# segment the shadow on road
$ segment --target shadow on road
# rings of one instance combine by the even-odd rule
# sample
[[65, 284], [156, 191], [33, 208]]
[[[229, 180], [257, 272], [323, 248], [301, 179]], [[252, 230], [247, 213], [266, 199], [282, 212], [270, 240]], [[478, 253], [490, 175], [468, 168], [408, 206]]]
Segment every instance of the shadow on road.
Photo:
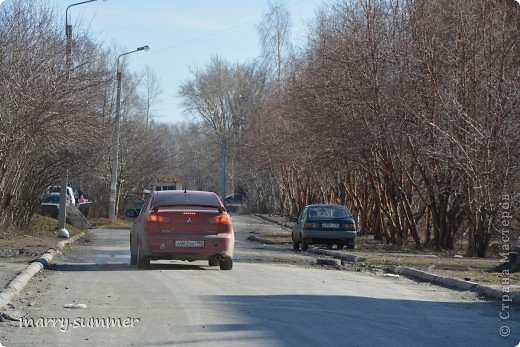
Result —
[[132, 266], [128, 263], [59, 263], [46, 265], [46, 269], [53, 271], [73, 272], [78, 271], [143, 271], [166, 270], [210, 270], [214, 269], [218, 271], [218, 267], [206, 267], [202, 265], [175, 263], [153, 263], [152, 261], [150, 268], [145, 270], [139, 269], [135, 266]]
[[[419, 301], [400, 299], [380, 299], [365, 297], [328, 295], [258, 295], [246, 296], [224, 295], [207, 297], [208, 303], [223, 307], [240, 324], [205, 324], [204, 331], [212, 333], [211, 341], [234, 342], [237, 336], [242, 336], [244, 342], [261, 336], [265, 343], [274, 344], [278, 346], [462, 346], [485, 346], [514, 345], [520, 340], [520, 323], [518, 317], [519, 309], [510, 313], [516, 316], [505, 323], [497, 319], [501, 304], [497, 302], [477, 302], [471, 303]], [[172, 342], [177, 345], [205, 343], [204, 337]], [[512, 333], [507, 339], [499, 335], [499, 330], [502, 325], [508, 325]], [[183, 332], [198, 328], [194, 326], [182, 326]]]

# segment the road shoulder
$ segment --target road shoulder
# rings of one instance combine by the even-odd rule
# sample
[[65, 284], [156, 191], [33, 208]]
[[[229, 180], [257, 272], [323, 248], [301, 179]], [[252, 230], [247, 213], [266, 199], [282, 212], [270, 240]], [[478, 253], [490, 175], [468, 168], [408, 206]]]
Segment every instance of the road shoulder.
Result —
[[[506, 296], [514, 303], [520, 304], [520, 291], [518, 285], [513, 285], [511, 275], [508, 271], [496, 272], [496, 283], [480, 283], [472, 278], [479, 278], [483, 271], [470, 267], [482, 259], [466, 259], [457, 256], [454, 261], [458, 267], [465, 267], [464, 271], [453, 271], [451, 272], [464, 274], [464, 278], [445, 275], [442, 268], [435, 268], [434, 262], [441, 262], [442, 257], [430, 254], [383, 253], [377, 252], [371, 252], [366, 249], [358, 249], [354, 252], [342, 250], [328, 250], [310, 246], [308, 252], [323, 255], [349, 263], [360, 263], [365, 266], [381, 268], [386, 273], [398, 276], [405, 276], [414, 280], [422, 281], [452, 289], [464, 291], [472, 291], [483, 297], [501, 300]], [[260, 214], [255, 215], [266, 221], [286, 228], [288, 236], [278, 235], [255, 235], [249, 240], [269, 244], [287, 244], [290, 240], [291, 223]], [[391, 263], [396, 260], [399, 262], [403, 261], [405, 265]], [[428, 265], [428, 272], [420, 268]], [[419, 265], [413, 266], [414, 262]], [[463, 262], [470, 264], [466, 266]]]
[[[81, 233], [73, 237], [57, 242], [55, 248], [50, 248], [44, 253], [37, 258], [31, 261], [28, 265], [15, 262], [4, 262], [0, 263], [2, 270], [5, 270], [5, 275], [2, 276], [2, 280], [4, 285], [0, 293], [0, 310], [4, 309], [8, 306], [12, 299], [20, 293], [31, 279], [48, 264], [52, 261], [53, 257], [64, 249], [68, 244], [72, 243], [85, 236], [85, 233]], [[13, 276], [10, 280], [8, 276]]]

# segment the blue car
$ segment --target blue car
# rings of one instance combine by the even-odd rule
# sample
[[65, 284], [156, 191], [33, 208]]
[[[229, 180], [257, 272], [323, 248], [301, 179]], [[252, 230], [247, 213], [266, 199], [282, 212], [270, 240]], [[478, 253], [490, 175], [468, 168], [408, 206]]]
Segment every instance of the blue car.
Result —
[[322, 204], [306, 205], [296, 221], [292, 231], [293, 250], [299, 250], [300, 246], [302, 251], [307, 251], [309, 244], [323, 244], [331, 247], [335, 244], [339, 250], [346, 246], [350, 249], [355, 248], [356, 236], [356, 228], [354, 219], [350, 211], [345, 207], [340, 205]]

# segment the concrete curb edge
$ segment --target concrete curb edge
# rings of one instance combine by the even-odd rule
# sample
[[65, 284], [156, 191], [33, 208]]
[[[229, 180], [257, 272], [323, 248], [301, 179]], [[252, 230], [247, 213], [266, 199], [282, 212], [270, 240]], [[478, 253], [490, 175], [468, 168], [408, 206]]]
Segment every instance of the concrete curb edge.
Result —
[[326, 250], [317, 248], [313, 247], [315, 248], [309, 248], [309, 250], [307, 251], [317, 254], [330, 256], [334, 258], [340, 259], [345, 261], [350, 262], [356, 263], [363, 262], [366, 260], [364, 257], [350, 254], [346, 254], [340, 253], [336, 251]]
[[29, 265], [12, 280], [8, 284], [0, 293], [0, 309], [4, 309], [14, 297], [20, 293], [27, 284], [34, 276], [37, 273], [43, 269], [45, 265], [49, 264], [52, 260], [54, 256], [64, 249], [66, 245], [72, 243], [85, 236], [83, 232], [73, 237], [59, 242], [58, 241], [56, 248], [51, 248], [44, 253], [38, 258], [34, 259]]
[[[250, 241], [258, 242], [260, 243], [272, 245], [283, 245], [292, 244], [292, 241], [273, 241], [268, 239], [262, 238], [264, 237], [259, 237], [255, 235], [251, 235], [246, 238]], [[284, 236], [291, 236], [289, 235], [281, 235]]]
[[443, 286], [448, 288], [466, 291], [471, 291], [486, 297], [494, 299], [502, 300], [505, 295], [512, 300], [512, 303], [520, 304], [520, 293], [513, 293], [511, 292], [507, 293], [497, 289], [479, 284], [475, 282], [467, 281], [448, 277], [440, 276], [422, 271], [412, 268], [393, 265], [386, 267], [387, 272], [402, 275], [434, 284]]
[[292, 229], [292, 225], [291, 227], [289, 224], [280, 222], [274, 219], [273, 219], [261, 214], [255, 214], [256, 217], [263, 219], [267, 221], [289, 229]]

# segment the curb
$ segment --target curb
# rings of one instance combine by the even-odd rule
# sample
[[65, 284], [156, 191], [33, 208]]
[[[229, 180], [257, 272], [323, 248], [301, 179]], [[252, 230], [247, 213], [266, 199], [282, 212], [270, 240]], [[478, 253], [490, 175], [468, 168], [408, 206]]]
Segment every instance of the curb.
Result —
[[385, 268], [385, 270], [391, 273], [402, 275], [412, 278], [453, 289], [467, 291], [471, 291], [483, 296], [494, 299], [503, 300], [504, 298], [511, 299], [507, 302], [520, 304], [520, 293], [511, 293], [513, 292], [506, 293], [500, 290], [487, 286], [482, 285], [475, 282], [468, 281], [447, 277], [440, 276], [408, 267], [395, 266], [393, 265]]
[[318, 258], [316, 261], [316, 265], [335, 266], [339, 266], [341, 265], [341, 261], [339, 259], [323, 258]]
[[362, 262], [366, 260], [364, 257], [348, 254], [341, 253], [334, 251], [326, 250], [315, 248], [309, 248], [308, 251], [309, 252], [317, 254], [326, 255], [339, 259], [349, 262], [357, 263]]
[[64, 249], [67, 244], [72, 243], [86, 235], [82, 232], [74, 237], [58, 242], [56, 248], [50, 248], [38, 258], [32, 261], [30, 265], [13, 279], [9, 283], [0, 293], [0, 309], [5, 308], [14, 297], [20, 293], [27, 284], [34, 276], [34, 275], [40, 271], [51, 262], [54, 256]]
[[272, 245], [276, 243], [275, 242], [270, 240], [258, 237], [254, 235], [250, 235], [252, 236], [248, 236], [247, 240], [249, 241], [260, 242], [260, 243]]
[[292, 229], [292, 226], [286, 223], [283, 223], [276, 220], [268, 217], [264, 215], [260, 214], [253, 214], [257, 217], [272, 223], [276, 224], [280, 226], [282, 226], [286, 228]]
[[280, 241], [278, 242], [267, 239], [260, 237], [255, 236], [257, 235], [251, 235], [246, 239], [249, 241], [257, 242], [265, 244], [274, 245], [285, 245], [290, 244], [290, 242]]

